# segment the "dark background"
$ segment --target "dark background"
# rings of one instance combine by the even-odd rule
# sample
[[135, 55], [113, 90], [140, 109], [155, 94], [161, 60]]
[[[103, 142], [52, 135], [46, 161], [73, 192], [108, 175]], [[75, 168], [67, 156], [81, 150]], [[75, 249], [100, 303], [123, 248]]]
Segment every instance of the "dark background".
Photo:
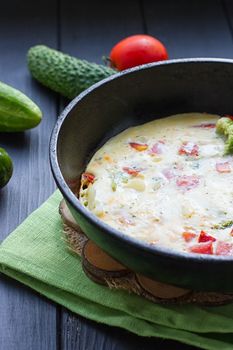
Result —
[[[107, 56], [113, 45], [126, 36], [139, 33], [148, 33], [160, 39], [167, 48], [170, 58], [195, 57], [212, 57], [233, 58], [233, 0], [187, 0], [135, 1], [131, 0], [105, 1], [52, 0], [28, 1], [10, 0], [0, 2], [0, 80], [11, 85], [27, 94], [41, 107], [44, 117], [42, 123], [35, 129], [24, 133], [14, 134], [0, 134], [0, 146], [4, 147], [14, 159], [14, 174], [8, 186], [0, 191], [0, 240], [2, 240], [52, 193], [55, 188], [48, 161], [48, 145], [51, 132], [59, 113], [68, 102], [40, 85], [31, 78], [26, 65], [27, 49], [36, 44], [45, 44], [81, 58], [100, 63], [103, 55]], [[123, 330], [98, 324], [74, 315], [62, 307], [56, 305], [16, 282], [0, 275], [0, 350], [4, 350], [107, 349], [192, 349], [192, 347], [165, 340], [140, 338]]]

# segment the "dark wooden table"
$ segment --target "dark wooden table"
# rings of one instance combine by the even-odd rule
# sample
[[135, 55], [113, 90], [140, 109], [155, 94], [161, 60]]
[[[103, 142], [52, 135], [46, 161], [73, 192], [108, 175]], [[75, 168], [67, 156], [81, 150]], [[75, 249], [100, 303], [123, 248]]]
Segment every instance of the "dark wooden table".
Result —
[[[143, 1], [129, 0], [84, 2], [72, 0], [8, 0], [0, 3], [0, 80], [12, 85], [26, 93], [41, 107], [44, 117], [40, 126], [28, 132], [17, 134], [0, 134], [0, 146], [5, 147], [14, 160], [14, 175], [7, 187], [0, 191], [0, 240], [2, 240], [52, 193], [55, 187], [48, 161], [48, 147], [50, 134], [59, 113], [68, 102], [39, 85], [31, 78], [26, 65], [26, 53], [30, 46], [40, 43], [56, 48], [81, 58], [101, 63], [103, 55], [108, 55], [111, 48], [115, 43], [126, 36], [137, 33], [146, 33], [156, 36], [165, 43], [171, 58], [190, 57], [233, 57], [233, 2], [229, 0], [179, 0]], [[153, 338], [149, 339], [138, 337], [118, 328], [101, 325], [73, 314], [62, 307], [53, 303], [22, 285], [1, 275], [0, 280], [0, 350], [7, 350], [106, 349], [195, 349], [181, 343]]]

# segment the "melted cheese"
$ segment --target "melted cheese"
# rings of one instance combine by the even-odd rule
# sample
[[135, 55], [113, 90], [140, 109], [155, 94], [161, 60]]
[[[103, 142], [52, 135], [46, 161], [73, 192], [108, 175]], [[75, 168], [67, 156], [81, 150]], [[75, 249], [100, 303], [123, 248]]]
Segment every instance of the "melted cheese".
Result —
[[[216, 248], [219, 241], [229, 244], [229, 248], [233, 242], [232, 232], [233, 208], [233, 161], [232, 156], [223, 156], [224, 146], [224, 140], [217, 134], [214, 125], [220, 116], [196, 113], [188, 113], [155, 120], [145, 124], [127, 129], [111, 139], [94, 154], [85, 171], [95, 176], [94, 180], [81, 187], [79, 196], [81, 203], [102, 220], [125, 234], [146, 242], [184, 251], [192, 251], [192, 246], [207, 242], [211, 242], [211, 253], [221, 254], [221, 249]], [[200, 236], [201, 230], [208, 236], [201, 240]], [[231, 249], [226, 249], [230, 255]], [[192, 238], [188, 237], [191, 232]]]

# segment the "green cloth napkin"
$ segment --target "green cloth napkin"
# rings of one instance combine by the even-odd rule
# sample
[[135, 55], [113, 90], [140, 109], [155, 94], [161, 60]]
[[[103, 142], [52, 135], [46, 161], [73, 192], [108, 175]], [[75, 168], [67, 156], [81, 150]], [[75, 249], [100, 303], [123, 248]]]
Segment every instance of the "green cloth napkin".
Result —
[[233, 350], [233, 304], [219, 307], [200, 307], [191, 305], [185, 306], [167, 306], [157, 305], [141, 297], [118, 290], [111, 290], [104, 286], [98, 285], [88, 279], [83, 272], [79, 258], [70, 252], [66, 245], [62, 232], [62, 226], [58, 210], [59, 203], [62, 197], [57, 190], [43, 205], [29, 216], [0, 246], [0, 271], [30, 287], [54, 301], [87, 318], [109, 325], [120, 327], [142, 336], [153, 336], [176, 340], [205, 349], [216, 349]]

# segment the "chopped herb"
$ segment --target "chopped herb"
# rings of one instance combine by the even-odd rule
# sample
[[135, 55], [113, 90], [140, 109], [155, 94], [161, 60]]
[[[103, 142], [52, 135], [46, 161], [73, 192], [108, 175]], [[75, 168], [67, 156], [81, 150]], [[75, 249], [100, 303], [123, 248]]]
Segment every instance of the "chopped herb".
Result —
[[218, 224], [213, 225], [212, 228], [213, 229], [224, 229], [232, 226], [233, 224], [233, 220], [229, 220]]
[[124, 176], [122, 176], [122, 181], [123, 183], [127, 183], [128, 182], [128, 178]]
[[111, 184], [112, 191], [114, 191], [115, 192], [117, 188], [117, 185], [113, 180]]
[[128, 178], [129, 178], [128, 174], [125, 173], [121, 171], [117, 171], [113, 173], [110, 176], [112, 180], [112, 182], [111, 186], [113, 191], [115, 191], [114, 189], [116, 186], [121, 184], [121, 182], [126, 183], [128, 182]]

